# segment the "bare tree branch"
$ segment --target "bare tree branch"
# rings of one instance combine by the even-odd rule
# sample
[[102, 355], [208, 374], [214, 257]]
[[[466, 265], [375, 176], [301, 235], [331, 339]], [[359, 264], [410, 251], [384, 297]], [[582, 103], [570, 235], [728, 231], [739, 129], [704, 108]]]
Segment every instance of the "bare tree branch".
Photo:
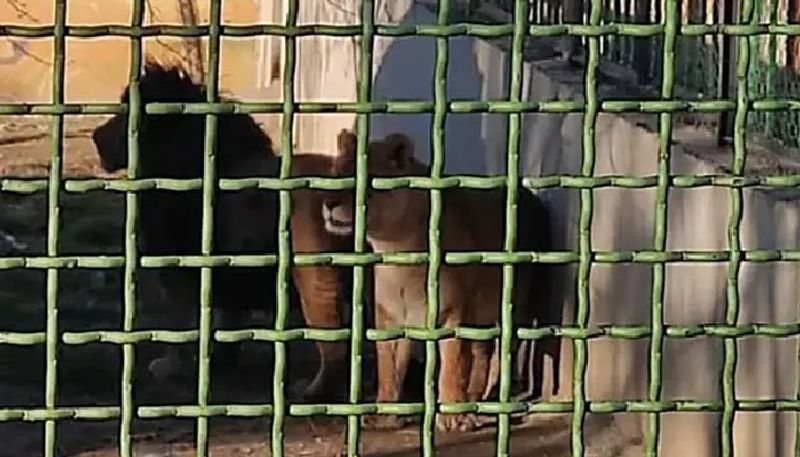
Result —
[[21, 0], [4, 0], [16, 13], [18, 19], [25, 19], [31, 21], [35, 23], [40, 23], [40, 21], [33, 15], [29, 12], [27, 4]]
[[[201, 83], [204, 81], [204, 62], [201, 39], [198, 37], [191, 37], [184, 40], [188, 48], [188, 56], [189, 70], [192, 75], [194, 80]], [[194, 0], [178, 0], [182, 23], [185, 25], [198, 25], [197, 8]]]
[[[193, 64], [189, 57], [184, 50], [179, 47], [164, 40], [160, 37], [156, 36], [155, 41], [156, 43], [166, 49], [168, 53], [179, 60], [184, 67], [190, 70], [193, 69]], [[161, 21], [161, 13], [157, 7], [153, 4], [152, 0], [145, 0], [147, 8], [148, 18], [150, 23], [157, 23]], [[202, 68], [201, 70], [201, 76], [202, 74]], [[191, 75], [194, 77], [197, 75]]]

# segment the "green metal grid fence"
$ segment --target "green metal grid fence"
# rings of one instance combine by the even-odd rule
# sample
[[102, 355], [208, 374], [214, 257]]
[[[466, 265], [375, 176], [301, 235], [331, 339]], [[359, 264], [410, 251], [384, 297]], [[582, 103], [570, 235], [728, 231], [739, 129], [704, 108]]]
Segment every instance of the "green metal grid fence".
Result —
[[[46, 257], [0, 257], [0, 269], [34, 268], [47, 270], [47, 319], [45, 332], [0, 332], [0, 344], [47, 346], [45, 405], [35, 409], [0, 408], [0, 421], [40, 421], [45, 423], [45, 456], [54, 457], [57, 423], [64, 420], [119, 420], [120, 455], [131, 456], [133, 418], [191, 417], [197, 420], [197, 455], [208, 454], [208, 418], [214, 416], [254, 417], [272, 416], [272, 455], [283, 456], [283, 428], [285, 416], [348, 415], [348, 455], [358, 454], [360, 414], [423, 414], [423, 455], [433, 455], [433, 419], [435, 413], [473, 412], [498, 415], [497, 455], [509, 455], [510, 413], [572, 412], [572, 454], [584, 455], [583, 425], [586, 413], [634, 412], [647, 414], [646, 455], [657, 456], [661, 412], [712, 411], [724, 414], [720, 429], [722, 456], [733, 456], [733, 419], [736, 411], [800, 411], [800, 399], [735, 399], [736, 338], [745, 336], [786, 337], [800, 335], [800, 323], [781, 325], [736, 324], [739, 307], [737, 280], [741, 262], [800, 261], [800, 250], [741, 250], [742, 189], [755, 186], [790, 188], [800, 186], [800, 175], [744, 177], [747, 112], [798, 111], [800, 99], [749, 99], [750, 38], [763, 35], [800, 35], [800, 25], [751, 23], [754, 0], [743, 0], [739, 24], [679, 24], [677, 0], [666, 0], [661, 24], [601, 24], [602, 0], [592, 0], [588, 24], [530, 25], [526, 0], [515, 0], [513, 24], [487, 25], [449, 22], [449, 1], [439, 0], [437, 24], [412, 26], [375, 25], [373, 0], [362, 1], [360, 26], [296, 25], [299, 0], [291, 1], [285, 25], [234, 26], [221, 24], [221, 0], [212, 0], [209, 26], [143, 26], [143, 0], [135, 0], [130, 26], [66, 26], [67, 0], [55, 0], [55, 24], [49, 27], [0, 25], [0, 37], [54, 37], [53, 104], [0, 105], [0, 114], [46, 114], [52, 116], [52, 150], [49, 180], [2, 179], [0, 190], [19, 194], [48, 190], [49, 210]], [[370, 113], [395, 113], [433, 113], [433, 160], [431, 177], [372, 179], [374, 188], [389, 189], [409, 186], [431, 190], [429, 253], [364, 254], [367, 134]], [[573, 326], [516, 329], [520, 338], [535, 339], [556, 335], [573, 340], [575, 354], [572, 402], [519, 403], [510, 400], [512, 265], [526, 262], [577, 263], [578, 312]], [[138, 83], [143, 36], [209, 36], [207, 104], [141, 104]], [[210, 256], [214, 183], [226, 190], [258, 188], [280, 191], [279, 248], [278, 255]], [[142, 110], [150, 114], [187, 113], [206, 115], [205, 158], [203, 180], [137, 179], [137, 133]], [[65, 39], [102, 36], [127, 36], [131, 41], [130, 104], [64, 104]], [[137, 192], [153, 189], [189, 190], [203, 189], [202, 255], [187, 257], [138, 257], [136, 249]], [[129, 116], [129, 180], [64, 180], [61, 174], [64, 116], [74, 114], [113, 114], [127, 111]], [[284, 100], [279, 103], [220, 103], [218, 97], [220, 36], [250, 37], [265, 34], [285, 37]], [[214, 169], [217, 113], [282, 113], [282, 165], [278, 179], [216, 179]], [[300, 103], [294, 101], [295, 40], [305, 35], [360, 36], [360, 74], [357, 103]], [[292, 125], [295, 113], [346, 112], [358, 114], [357, 174], [356, 179], [290, 178]], [[441, 253], [436, 226], [441, 215], [441, 190], [455, 187], [508, 188], [505, 247], [501, 252]], [[290, 191], [296, 188], [356, 189], [355, 253], [292, 255], [289, 242]], [[428, 289], [431, 298], [426, 329], [378, 330], [363, 328], [363, 267], [377, 263], [422, 264], [429, 262]], [[500, 338], [502, 351], [500, 401], [437, 406], [433, 376], [437, 357], [435, 340], [455, 336], [471, 339]], [[274, 329], [211, 332], [210, 268], [217, 266], [249, 266], [278, 264], [277, 310]], [[501, 326], [491, 329], [436, 329], [438, 273], [441, 262], [503, 264], [503, 309]], [[124, 256], [62, 256], [59, 251], [59, 199], [61, 191], [80, 193], [99, 189], [127, 193]], [[352, 341], [350, 402], [336, 405], [287, 405], [284, 393], [286, 342], [303, 339]], [[299, 265], [326, 264], [353, 266], [354, 281], [351, 328], [335, 330], [286, 329], [288, 273], [292, 262]], [[524, 38], [564, 35], [587, 37], [588, 59], [585, 75], [585, 101], [530, 102], [520, 100]], [[374, 36], [434, 36], [437, 43], [433, 102], [371, 102], [371, 67]], [[275, 363], [272, 405], [209, 405], [209, 346], [212, 338], [224, 342], [251, 340], [275, 342]], [[575, 252], [511, 252], [515, 236], [515, 190], [519, 184], [532, 189], [560, 187], [580, 190], [579, 250]], [[446, 100], [447, 37], [465, 35], [476, 37], [512, 36], [511, 86], [507, 101], [451, 101]], [[60, 332], [57, 324], [59, 271], [66, 268], [124, 268], [124, 322], [122, 331]], [[196, 331], [134, 331], [136, 269], [168, 267], [202, 268], [200, 326]], [[367, 404], [361, 402], [361, 352], [364, 339], [375, 341], [402, 337], [426, 341], [425, 398], [422, 404]], [[596, 85], [600, 38], [615, 35], [636, 37], [659, 36], [664, 40], [661, 101], [599, 100]], [[660, 112], [660, 146], [656, 176], [593, 176], [595, 123], [599, 112]], [[443, 177], [445, 115], [470, 112], [506, 113], [509, 117], [508, 177]], [[173, 343], [198, 342], [200, 351], [197, 404], [168, 406], [134, 405], [132, 390], [135, 344], [145, 341]], [[120, 407], [59, 407], [56, 388], [58, 345], [83, 345], [94, 341], [123, 346], [122, 393]], [[701, 36], [721, 34], [739, 39], [735, 100], [673, 101], [676, 39], [680, 36]], [[675, 176], [670, 173], [670, 141], [673, 112], [716, 112], [735, 111], [734, 159], [731, 174], [708, 176]], [[521, 114], [531, 112], [549, 113], [584, 112], [581, 176], [518, 177]], [[728, 251], [666, 251], [667, 195], [670, 187], [690, 188], [705, 186], [729, 187], [732, 203], [728, 232]], [[650, 251], [595, 252], [590, 243], [594, 188], [657, 188], [654, 244]], [[641, 263], [653, 265], [652, 318], [650, 326], [616, 326], [589, 328], [589, 276], [592, 263]], [[670, 326], [664, 324], [664, 270], [666, 262], [728, 262], [726, 323], [718, 325]], [[719, 337], [726, 341], [722, 401], [661, 401], [661, 361], [664, 338]], [[584, 389], [589, 338], [651, 339], [647, 399], [632, 401], [587, 401]]]

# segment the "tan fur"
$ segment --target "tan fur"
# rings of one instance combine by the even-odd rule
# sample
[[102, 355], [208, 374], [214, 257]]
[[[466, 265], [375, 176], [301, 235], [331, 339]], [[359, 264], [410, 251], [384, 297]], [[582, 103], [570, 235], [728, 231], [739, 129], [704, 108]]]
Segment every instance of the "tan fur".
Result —
[[[503, 249], [505, 195], [504, 191], [486, 191], [459, 189], [442, 192], [443, 208], [440, 224], [440, 244], [442, 251], [498, 251]], [[482, 265], [441, 266], [439, 281], [439, 312], [437, 325], [442, 327], [471, 326], [493, 326], [499, 322], [503, 267]], [[375, 252], [392, 252], [427, 251], [430, 198], [427, 190], [398, 189], [390, 191], [372, 191], [367, 203], [367, 237]], [[376, 326], [382, 329], [398, 326], [424, 327], [426, 323], [427, 290], [426, 286], [427, 266], [406, 266], [378, 265], [374, 267], [375, 282]], [[445, 403], [476, 401], [487, 396], [487, 381], [493, 342], [450, 339], [439, 342], [440, 350], [439, 398]], [[428, 168], [414, 159], [412, 142], [404, 135], [393, 134], [380, 141], [372, 141], [369, 146], [368, 170], [370, 176], [390, 177], [429, 174]], [[409, 339], [377, 343], [378, 359], [378, 402], [398, 402], [411, 353]], [[340, 195], [325, 203], [323, 212], [327, 227], [339, 225], [339, 229], [352, 219], [353, 212], [352, 197]], [[340, 155], [336, 174], [351, 176], [354, 172], [355, 136], [344, 130], [339, 137]], [[437, 415], [437, 428], [441, 431], [474, 429], [478, 424], [474, 415]], [[523, 311], [515, 316], [515, 321], [527, 319], [528, 286], [515, 287], [515, 302]], [[365, 419], [366, 425], [378, 428], [390, 428], [400, 425], [399, 418], [381, 415]]]
[[[341, 304], [350, 298], [345, 296], [343, 268], [324, 265], [292, 267], [292, 279], [300, 297], [300, 303], [306, 323], [311, 328], [333, 329], [342, 327]], [[352, 240], [348, 237], [333, 235], [326, 230], [319, 210], [325, 195], [324, 191], [305, 189], [291, 191], [292, 210], [289, 226], [293, 254], [316, 254], [351, 250]], [[321, 364], [314, 379], [307, 387], [304, 396], [306, 401], [330, 401], [328, 394], [343, 394], [341, 375], [347, 361], [347, 342], [316, 342]], [[300, 153], [292, 157], [292, 176], [330, 176], [334, 161], [331, 156], [318, 154]], [[237, 217], [229, 220], [240, 220], [245, 213], [252, 220], [262, 216], [237, 207]], [[268, 214], [267, 218], [278, 217], [279, 207], [275, 206], [273, 214]], [[252, 176], [254, 168], [243, 167], [250, 173], [241, 176]], [[271, 206], [268, 201], [254, 207], [263, 208]], [[246, 239], [248, 234], [240, 233], [234, 239]], [[247, 191], [240, 191], [233, 195], [245, 196]], [[250, 225], [236, 224], [237, 227], [252, 227], [252, 221]], [[261, 192], [266, 199], [275, 197]]]
[[[293, 277], [300, 296], [303, 314], [309, 326], [319, 328], [340, 328], [342, 324], [340, 309], [341, 303], [350, 297], [344, 297], [342, 268], [329, 266], [293, 267]], [[352, 240], [347, 237], [332, 235], [326, 230], [319, 210], [326, 192], [313, 190], [297, 190], [291, 192], [292, 200], [291, 232], [293, 253], [306, 253], [345, 252], [352, 249]], [[345, 369], [347, 350], [347, 344], [342, 342], [317, 342], [320, 359], [320, 366], [313, 382], [308, 386], [306, 399], [324, 398], [323, 393], [338, 389], [342, 383], [336, 381], [343, 379], [341, 371]], [[313, 154], [299, 154], [292, 157], [292, 176], [324, 176], [330, 174], [332, 165], [331, 157]]]

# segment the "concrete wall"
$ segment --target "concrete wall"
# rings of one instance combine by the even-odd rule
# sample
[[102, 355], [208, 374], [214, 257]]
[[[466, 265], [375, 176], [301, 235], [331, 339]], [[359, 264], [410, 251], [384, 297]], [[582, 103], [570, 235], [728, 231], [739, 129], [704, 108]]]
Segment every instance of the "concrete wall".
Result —
[[[651, 249], [654, 237], [655, 189], [600, 189], [595, 192], [592, 245], [598, 251]], [[672, 189], [669, 194], [668, 250], [726, 250], [730, 199], [728, 188]], [[650, 325], [651, 269], [647, 264], [594, 265], [590, 282], [590, 325]], [[726, 264], [668, 264], [665, 291], [665, 324], [688, 325], [724, 322]], [[646, 399], [649, 340], [625, 341], [604, 338], [590, 341], [586, 393], [589, 400]], [[796, 392], [797, 342], [790, 339], [749, 338], [739, 341], [735, 391], [738, 399], [795, 398]], [[667, 339], [664, 345], [662, 399], [721, 400], [722, 340], [704, 337], [687, 340]], [[582, 114], [531, 114], [524, 115], [521, 172], [527, 175], [580, 174]], [[601, 114], [596, 127], [596, 174], [651, 175], [655, 173], [658, 144], [654, 116], [624, 116]], [[435, 40], [428, 38], [381, 39], [376, 50], [374, 84], [376, 100], [431, 99]], [[505, 172], [506, 118], [499, 114], [448, 115], [446, 142], [446, 170], [450, 173], [496, 174]], [[797, 266], [789, 263], [743, 264], [739, 278], [740, 323], [797, 323]], [[455, 99], [505, 99], [510, 59], [502, 44], [457, 37], [450, 42], [448, 96]], [[744, 194], [743, 249], [783, 249], [798, 247], [798, 194], [749, 189]], [[734, 437], [736, 456], [788, 456], [793, 452], [795, 419], [790, 413], [736, 413]], [[719, 415], [711, 413], [674, 413], [663, 415], [660, 450], [665, 455], [718, 456]], [[678, 174], [720, 173], [730, 159], [730, 151], [717, 148], [710, 133], [677, 124], [673, 137], [671, 172]], [[564, 100], [582, 98], [583, 73], [556, 63], [525, 63], [525, 98], [532, 100]], [[355, 94], [353, 44], [339, 43], [326, 48], [324, 79], [313, 76], [314, 68], [300, 67], [317, 86], [304, 86], [315, 99], [335, 99]], [[420, 158], [429, 160], [430, 115], [373, 115], [371, 136], [401, 131], [414, 137]], [[540, 192], [558, 214], [556, 231], [563, 249], [577, 249], [578, 191], [557, 189]], [[352, 125], [352, 117], [323, 115], [297, 137], [299, 145], [311, 144], [315, 150], [332, 150], [337, 129]], [[420, 2], [398, 1], [380, 12], [392, 22], [414, 24], [435, 22], [435, 14]], [[613, 419], [621, 441], [641, 444], [644, 414], [614, 414]], [[570, 317], [575, 310], [575, 268], [563, 275], [564, 304]], [[561, 399], [571, 399], [571, 343], [565, 341]], [[751, 173], [776, 173], [776, 169], [759, 167], [757, 163], [770, 163], [771, 152], [751, 149]], [[350, 0], [340, 5], [357, 12], [358, 1]], [[317, 63], [322, 57], [306, 54], [303, 58]], [[613, 88], [601, 87], [601, 93], [614, 92]], [[322, 6], [318, 18], [326, 17]]]
[[[667, 250], [726, 250], [730, 199], [729, 190], [721, 188], [672, 189], [669, 196]], [[602, 189], [595, 192], [591, 247], [598, 251], [651, 249], [653, 243], [655, 190]], [[726, 264], [694, 264], [671, 264], [666, 268], [665, 319], [666, 325], [692, 325], [724, 322], [725, 310]], [[594, 265], [590, 282], [590, 326], [615, 324], [648, 325], [650, 321], [651, 269], [648, 265]], [[700, 338], [688, 340], [667, 340], [663, 348], [663, 399], [720, 400], [723, 345], [720, 339]], [[736, 377], [736, 397], [748, 399], [795, 398], [797, 341], [786, 339], [750, 338], [739, 341]], [[591, 400], [647, 398], [648, 342], [599, 339], [590, 342], [586, 395]], [[797, 323], [797, 265], [788, 263], [744, 264], [739, 277], [740, 308], [739, 323]], [[620, 116], [600, 115], [596, 131], [596, 175], [653, 175], [656, 171], [657, 136], [650, 130]], [[792, 249], [798, 246], [798, 196], [752, 189], [743, 196], [742, 249]], [[525, 148], [525, 156], [541, 175], [580, 173], [581, 116], [576, 114], [553, 119], [550, 115], [534, 114], [527, 117], [525, 131], [531, 136], [545, 132], [538, 148]], [[759, 413], [737, 413], [734, 436], [736, 456], [787, 455], [793, 453], [795, 420], [791, 414]], [[675, 413], [662, 416], [661, 451], [666, 455], [718, 455], [719, 415]], [[674, 174], [711, 174], [723, 172], [719, 164], [706, 154], [715, 150], [711, 135], [680, 126], [673, 137], [685, 139], [673, 146], [671, 167]], [[577, 250], [578, 192], [553, 189], [544, 193], [559, 214], [567, 249]], [[532, 85], [538, 89], [530, 98], [536, 100], [571, 99], [582, 96], [573, 85], [553, 80], [552, 73], [530, 66]], [[641, 417], [621, 416], [624, 430], [636, 429]], [[568, 379], [573, 372], [569, 356], [562, 369], [562, 379]], [[575, 276], [567, 275], [564, 290], [575, 290]], [[567, 309], [576, 308], [572, 295], [564, 296]]]

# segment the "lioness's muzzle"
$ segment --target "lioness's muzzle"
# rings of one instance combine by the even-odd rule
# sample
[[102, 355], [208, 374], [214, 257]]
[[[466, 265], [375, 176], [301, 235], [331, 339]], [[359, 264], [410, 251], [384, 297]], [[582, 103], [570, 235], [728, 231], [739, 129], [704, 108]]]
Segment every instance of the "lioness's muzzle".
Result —
[[329, 202], [325, 202], [322, 207], [323, 219], [325, 224], [325, 228], [328, 232], [339, 235], [349, 235], [352, 231], [352, 224], [350, 220], [346, 220], [343, 218], [337, 217], [340, 208]]

